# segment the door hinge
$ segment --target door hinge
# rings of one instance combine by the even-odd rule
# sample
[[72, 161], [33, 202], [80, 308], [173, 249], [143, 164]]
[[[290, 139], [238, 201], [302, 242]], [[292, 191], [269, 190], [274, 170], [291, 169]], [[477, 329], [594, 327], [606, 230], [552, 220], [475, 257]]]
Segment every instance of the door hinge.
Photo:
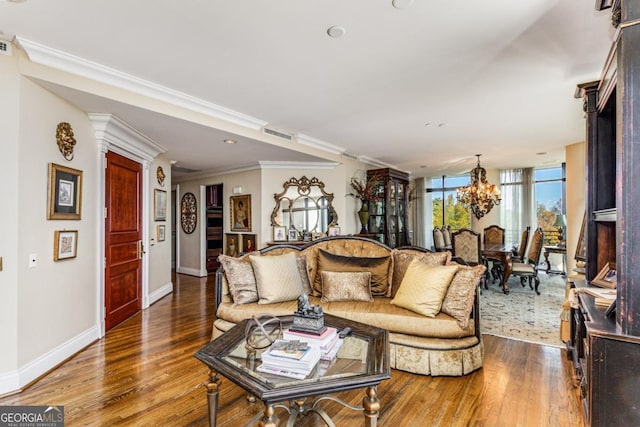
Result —
[[107, 217], [108, 211], [107, 207], [104, 207], [104, 219], [108, 218]]

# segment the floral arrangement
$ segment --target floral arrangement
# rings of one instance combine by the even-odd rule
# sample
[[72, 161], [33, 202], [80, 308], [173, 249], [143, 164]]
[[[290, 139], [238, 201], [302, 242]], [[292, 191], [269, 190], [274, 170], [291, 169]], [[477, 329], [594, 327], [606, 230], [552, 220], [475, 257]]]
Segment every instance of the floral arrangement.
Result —
[[367, 180], [361, 180], [353, 176], [350, 180], [350, 184], [354, 192], [349, 194], [354, 197], [360, 199], [364, 201], [376, 201], [381, 200], [380, 194], [378, 192], [379, 183], [383, 180], [379, 175], [373, 175]]

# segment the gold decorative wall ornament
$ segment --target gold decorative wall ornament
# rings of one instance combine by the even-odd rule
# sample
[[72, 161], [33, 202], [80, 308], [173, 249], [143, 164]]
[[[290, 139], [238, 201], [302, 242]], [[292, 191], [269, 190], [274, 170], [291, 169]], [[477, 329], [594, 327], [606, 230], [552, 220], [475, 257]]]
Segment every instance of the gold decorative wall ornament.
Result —
[[159, 166], [158, 165], [156, 174], [157, 176], [157, 180], [160, 186], [164, 187], [164, 183], [166, 176], [161, 166]]
[[76, 143], [73, 130], [70, 124], [66, 122], [61, 122], [57, 125], [56, 134], [56, 138], [59, 149], [65, 159], [69, 161], [73, 159], [74, 155], [73, 151]]

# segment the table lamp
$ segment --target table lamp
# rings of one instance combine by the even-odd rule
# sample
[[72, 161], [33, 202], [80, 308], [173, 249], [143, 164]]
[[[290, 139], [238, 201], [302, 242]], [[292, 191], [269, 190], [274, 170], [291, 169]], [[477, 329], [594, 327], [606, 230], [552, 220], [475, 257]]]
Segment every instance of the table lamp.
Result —
[[558, 234], [558, 246], [560, 247], [564, 247], [566, 243], [565, 241], [564, 234], [564, 227], [566, 226], [566, 222], [565, 215], [561, 214], [557, 214], [555, 220], [555, 221], [552, 226], [557, 228]]

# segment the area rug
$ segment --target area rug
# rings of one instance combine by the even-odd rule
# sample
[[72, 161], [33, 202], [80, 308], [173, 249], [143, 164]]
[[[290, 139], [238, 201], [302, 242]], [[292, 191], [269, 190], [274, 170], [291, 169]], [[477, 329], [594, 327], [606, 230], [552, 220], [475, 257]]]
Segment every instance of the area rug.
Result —
[[542, 295], [538, 295], [527, 285], [521, 286], [519, 277], [511, 276], [507, 283], [511, 292], [506, 296], [498, 283], [493, 284], [489, 281], [489, 289], [483, 289], [480, 298], [481, 333], [556, 347], [565, 347], [560, 338], [560, 316], [565, 293], [565, 277], [558, 275], [549, 275], [539, 272], [540, 283], [539, 290]]

